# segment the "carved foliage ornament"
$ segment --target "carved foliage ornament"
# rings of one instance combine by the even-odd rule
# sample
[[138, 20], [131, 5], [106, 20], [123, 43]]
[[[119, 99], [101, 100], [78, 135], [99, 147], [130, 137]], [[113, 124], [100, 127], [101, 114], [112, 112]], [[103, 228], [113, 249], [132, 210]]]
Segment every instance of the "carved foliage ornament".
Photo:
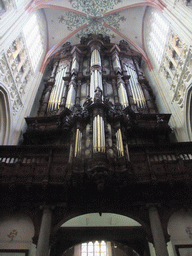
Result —
[[17, 115], [16, 114], [23, 105], [16, 86], [15, 84], [6, 60], [5, 54], [3, 53], [1, 53], [0, 56], [0, 79], [6, 86], [9, 92], [10, 98], [11, 99], [12, 111], [13, 115]]
[[[66, 25], [68, 30], [72, 31], [76, 29], [86, 23], [89, 25], [81, 31], [81, 32], [77, 34], [77, 37], [80, 38], [89, 34], [102, 34], [105, 36], [109, 36], [113, 38], [116, 36], [107, 28], [102, 24], [106, 23], [111, 26], [118, 30], [120, 29], [120, 24], [126, 20], [126, 18], [125, 17], [115, 13], [115, 14], [108, 15], [104, 17], [102, 17], [102, 15], [97, 16], [97, 15], [90, 16], [88, 12], [86, 17], [69, 12], [64, 12], [62, 16], [61, 14], [58, 18], [59, 23], [65, 24]], [[99, 6], [97, 2], [97, 7]]]
[[72, 7], [78, 10], [80, 9], [88, 15], [93, 16], [102, 16], [105, 12], [114, 8], [114, 5], [116, 5], [122, 2], [122, 0], [88, 0], [84, 1], [80, 0], [69, 0], [70, 4], [71, 2]]
[[184, 104], [183, 106], [185, 92], [192, 75], [190, 68], [190, 61], [191, 55], [187, 47], [173, 31], [172, 31], [169, 38], [168, 44], [165, 51], [163, 58], [162, 64], [160, 68], [160, 72], [167, 78], [167, 80], [170, 84], [170, 89], [172, 90], [173, 94], [173, 100], [171, 101], [176, 101], [180, 108], [183, 108]]

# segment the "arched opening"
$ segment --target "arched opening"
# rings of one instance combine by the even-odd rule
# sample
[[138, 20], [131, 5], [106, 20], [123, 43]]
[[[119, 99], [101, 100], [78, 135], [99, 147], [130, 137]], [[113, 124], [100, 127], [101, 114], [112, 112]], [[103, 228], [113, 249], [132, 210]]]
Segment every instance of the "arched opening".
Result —
[[[148, 242], [146, 238], [147, 234], [143, 226], [137, 221], [131, 218], [119, 214], [109, 213], [102, 213], [102, 216], [98, 213], [90, 213], [75, 217], [67, 221], [61, 225], [57, 232], [55, 236], [56, 238], [55, 242], [52, 246], [51, 255], [72, 256], [114, 256], [116, 255], [125, 256], [150, 255], [149, 252]], [[104, 251], [101, 253], [102, 249]]]
[[145, 44], [146, 50], [148, 55], [152, 61], [154, 66], [159, 67], [161, 63], [164, 51], [165, 46], [168, 38], [170, 27], [169, 23], [162, 12], [161, 12], [155, 8], [151, 7], [147, 7], [146, 9], [145, 16], [144, 21], [145, 19], [145, 27], [143, 32], [144, 34]]
[[192, 140], [192, 83], [189, 87], [188, 94], [187, 92], [186, 105], [186, 123], [187, 133], [189, 134], [187, 134], [190, 141]]
[[10, 118], [9, 105], [8, 101], [7, 94], [4, 89], [0, 86], [0, 145], [3, 145], [8, 143], [9, 136], [10, 130]]
[[128, 246], [117, 242], [111, 241], [88, 241], [90, 242], [86, 242], [79, 244], [78, 244], [66, 250], [62, 255], [63, 256], [73, 256], [71, 255], [80, 256], [111, 256], [115, 255], [122, 256], [139, 256], [139, 254], [132, 248]]

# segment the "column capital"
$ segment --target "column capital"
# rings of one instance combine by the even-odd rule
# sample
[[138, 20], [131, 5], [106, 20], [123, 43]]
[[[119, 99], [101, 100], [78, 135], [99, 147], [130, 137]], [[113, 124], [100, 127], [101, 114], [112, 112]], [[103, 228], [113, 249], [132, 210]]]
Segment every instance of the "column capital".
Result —
[[53, 205], [41, 205], [40, 208], [42, 210], [51, 210], [51, 211], [55, 209], [55, 206]]
[[147, 205], [146, 203], [146, 208], [149, 209], [156, 208], [157, 209], [161, 207], [161, 204], [159, 203], [148, 203]]

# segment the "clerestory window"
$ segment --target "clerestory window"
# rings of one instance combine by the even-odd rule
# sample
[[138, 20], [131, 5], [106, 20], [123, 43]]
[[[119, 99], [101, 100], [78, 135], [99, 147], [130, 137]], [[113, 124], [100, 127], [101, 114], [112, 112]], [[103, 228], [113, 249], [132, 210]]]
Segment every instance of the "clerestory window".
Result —
[[35, 14], [33, 14], [24, 27], [23, 30], [24, 35], [26, 43], [31, 61], [34, 70], [35, 70], [42, 54], [43, 52], [43, 45], [39, 27], [37, 15]]
[[168, 34], [169, 30], [169, 26], [167, 22], [160, 13], [156, 12], [152, 12], [151, 15], [151, 25], [150, 29], [149, 38], [148, 44], [150, 48], [152, 53], [156, 59], [159, 64], [161, 61]]

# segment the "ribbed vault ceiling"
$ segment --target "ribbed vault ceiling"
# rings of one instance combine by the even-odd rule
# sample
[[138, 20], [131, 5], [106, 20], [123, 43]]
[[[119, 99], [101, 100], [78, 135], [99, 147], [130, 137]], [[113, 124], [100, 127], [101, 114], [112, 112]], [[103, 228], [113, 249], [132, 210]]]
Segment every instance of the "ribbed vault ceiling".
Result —
[[44, 0], [35, 0], [28, 6], [28, 11], [32, 12], [39, 9], [43, 10], [47, 22], [48, 40], [47, 59], [54, 52], [59, 49], [60, 46], [67, 41], [77, 45], [80, 42], [80, 38], [89, 34], [101, 34], [110, 36], [112, 43], [119, 43], [119, 41], [123, 39], [127, 41], [130, 45], [132, 47], [143, 55], [144, 59], [146, 59], [142, 37], [145, 10], [149, 5], [162, 11], [165, 6], [164, 5], [161, 0], [56, 0], [52, 1]]

